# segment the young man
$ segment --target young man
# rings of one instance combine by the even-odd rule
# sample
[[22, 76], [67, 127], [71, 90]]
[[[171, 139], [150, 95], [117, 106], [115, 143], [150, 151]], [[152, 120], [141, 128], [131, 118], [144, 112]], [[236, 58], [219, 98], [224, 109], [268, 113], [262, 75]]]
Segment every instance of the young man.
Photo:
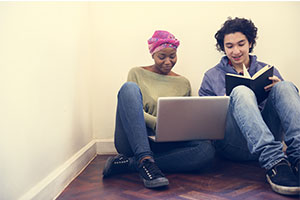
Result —
[[[262, 102], [258, 104], [256, 97], [252, 90], [245, 86], [238, 86], [234, 88], [230, 94], [231, 98], [227, 117], [225, 139], [214, 142], [217, 152], [225, 157], [236, 160], [258, 160], [261, 166], [266, 169], [266, 177], [273, 190], [278, 193], [288, 195], [295, 195], [300, 193], [299, 180], [300, 152], [300, 98], [297, 88], [290, 82], [284, 81], [277, 69], [274, 67], [274, 76], [269, 78], [273, 83], [265, 87], [265, 90], [270, 90], [268, 98]], [[251, 77], [267, 64], [258, 61], [256, 56], [250, 55], [256, 43], [256, 39], [257, 29], [250, 19], [238, 18], [233, 19], [229, 18], [215, 35], [218, 50], [226, 54], [217, 65], [206, 72], [199, 92], [199, 96], [221, 96], [225, 95], [225, 73], [239, 74], [243, 74], [243, 65], [245, 65]], [[286, 155], [283, 151], [282, 139], [287, 146]]]

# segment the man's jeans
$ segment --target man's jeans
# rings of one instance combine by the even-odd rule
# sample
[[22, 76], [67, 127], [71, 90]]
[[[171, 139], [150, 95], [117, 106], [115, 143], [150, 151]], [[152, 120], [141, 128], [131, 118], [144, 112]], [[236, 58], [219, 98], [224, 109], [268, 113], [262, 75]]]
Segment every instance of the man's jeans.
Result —
[[283, 81], [275, 84], [271, 90], [262, 111], [260, 111], [254, 94], [251, 89], [244, 86], [239, 86], [233, 89], [232, 93], [230, 94], [231, 98], [227, 117], [226, 132], [224, 140], [214, 142], [215, 146], [218, 152], [224, 156], [231, 159], [244, 161], [249, 160], [259, 160], [260, 165], [265, 169], [269, 169], [279, 162], [282, 158], [286, 157], [282, 150], [283, 146], [282, 139], [288, 147], [286, 152], [289, 160], [293, 165], [300, 157], [300, 97], [297, 89], [291, 82]]
[[143, 110], [143, 101], [141, 92], [137, 84], [130, 82], [126, 82], [121, 88], [118, 94], [118, 100], [116, 117], [115, 138], [115, 146], [118, 152], [129, 157], [134, 157], [134, 164], [138, 163], [140, 159], [146, 156], [153, 156], [158, 166], [161, 170], [170, 172], [198, 170], [208, 165], [213, 159], [215, 151], [210, 141], [199, 141], [177, 142], [172, 142], [156, 143], [149, 140], [147, 135], [154, 135], [153, 131], [149, 128], [146, 127]]

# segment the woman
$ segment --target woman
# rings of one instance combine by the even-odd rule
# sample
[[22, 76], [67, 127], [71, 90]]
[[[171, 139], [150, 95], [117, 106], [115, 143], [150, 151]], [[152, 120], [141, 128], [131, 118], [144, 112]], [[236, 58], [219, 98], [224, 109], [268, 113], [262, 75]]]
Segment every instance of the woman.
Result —
[[157, 105], [157, 101], [158, 97], [167, 96], [191, 96], [191, 90], [190, 82], [184, 77], [172, 71], [177, 59], [177, 49], [179, 42], [172, 34], [166, 31], [156, 31], [148, 41], [150, 53], [154, 61], [154, 65], [143, 67], [136, 67], [131, 69], [128, 75], [128, 81], [121, 88], [118, 94], [118, 98], [115, 133], [115, 146], [119, 154], [118, 156], [108, 158], [103, 173], [103, 177], [105, 178], [111, 175], [132, 171], [138, 171], [144, 183], [144, 187], [153, 188], [169, 185], [169, 181], [161, 171], [168, 172], [173, 172], [198, 170], [210, 163], [214, 156], [214, 148], [209, 141], [168, 142], [164, 143], [156, 143], [149, 140], [147, 136], [155, 134]]
[[[263, 88], [270, 91], [268, 97], [262, 103], [258, 104], [256, 97], [252, 90], [245, 86], [238, 86], [234, 88], [230, 94], [231, 100], [227, 117], [225, 137], [224, 140], [216, 141], [214, 143], [217, 152], [225, 157], [236, 160], [258, 160], [261, 166], [266, 169], [266, 177], [272, 188], [276, 192], [283, 194], [292, 195], [300, 193], [299, 180], [300, 146], [300, 98], [297, 88], [290, 82], [284, 81], [277, 69], [274, 67], [274, 76], [269, 78], [273, 83]], [[225, 73], [239, 74], [243, 74], [243, 65], [245, 65], [248, 71], [251, 76], [267, 64], [257, 61], [256, 55], [249, 55], [252, 51], [256, 42], [257, 29], [252, 21], [242, 18], [237, 18], [233, 19], [229, 18], [215, 35], [218, 50], [224, 52], [225, 56], [221, 59], [220, 63], [206, 72], [199, 91], [199, 96], [223, 96], [225, 93]], [[286, 156], [283, 150], [283, 138], [287, 147]]]

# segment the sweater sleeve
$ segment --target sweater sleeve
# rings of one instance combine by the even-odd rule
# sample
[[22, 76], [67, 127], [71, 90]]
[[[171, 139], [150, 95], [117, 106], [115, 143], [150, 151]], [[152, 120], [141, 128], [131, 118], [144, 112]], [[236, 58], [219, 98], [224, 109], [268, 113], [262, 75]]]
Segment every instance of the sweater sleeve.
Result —
[[144, 116], [147, 127], [148, 127], [155, 131], [156, 127], [156, 117], [144, 111]]
[[127, 81], [132, 82], [134, 82], [138, 84], [138, 82], [134, 68], [133, 68], [128, 72]]
[[192, 90], [191, 85], [189, 81], [190, 80], [186, 80], [188, 81], [188, 85], [187, 92], [186, 96], [191, 96], [192, 94]]
[[[148, 113], [143, 110], [145, 122], [147, 126], [148, 127], [154, 130], [155, 130], [156, 126], [156, 117]], [[138, 78], [136, 72], [136, 68], [132, 68], [129, 72], [128, 74], [127, 81], [133, 82], [137, 83], [140, 88], [140, 86], [138, 82]]]

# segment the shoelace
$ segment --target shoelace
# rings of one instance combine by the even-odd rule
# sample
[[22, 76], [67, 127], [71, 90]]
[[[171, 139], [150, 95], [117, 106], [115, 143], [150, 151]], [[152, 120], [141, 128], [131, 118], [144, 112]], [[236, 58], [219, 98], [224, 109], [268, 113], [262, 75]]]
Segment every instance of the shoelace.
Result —
[[113, 162], [115, 163], [113, 164], [118, 164], [116, 165], [127, 163], [130, 161], [126, 158], [127, 157], [121, 156]]
[[144, 169], [148, 175], [149, 177], [149, 175], [153, 178], [159, 177], [163, 177], [164, 176], [163, 174], [157, 166], [156, 164], [148, 160], [145, 160], [144, 163], [145, 168]]

